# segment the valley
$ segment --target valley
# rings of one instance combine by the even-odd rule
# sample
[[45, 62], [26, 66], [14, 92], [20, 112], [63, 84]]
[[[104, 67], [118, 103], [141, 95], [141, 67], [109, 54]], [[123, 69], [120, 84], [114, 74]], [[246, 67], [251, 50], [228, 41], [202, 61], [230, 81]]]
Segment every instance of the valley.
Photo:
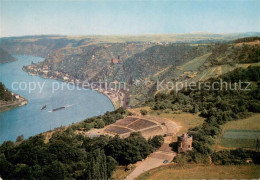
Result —
[[[231, 41], [221, 44], [216, 43], [218, 39], [212, 40], [212, 42], [202, 43], [200, 41], [189, 43], [185, 40], [179, 43], [169, 37], [169, 41], [157, 41], [145, 42], [144, 40], [134, 41], [134, 37], [128, 37], [128, 42], [124, 38], [112, 43], [111, 41], [114, 37], [107, 38], [95, 37], [90, 38], [82, 37], [38, 37], [30, 37], [14, 41], [8, 39], [4, 39], [0, 46], [8, 50], [12, 53], [20, 53], [14, 47], [19, 48], [22, 44], [25, 49], [30, 41], [30, 46], [38, 47], [33, 49], [34, 54], [40, 54], [46, 58], [43, 62], [36, 64], [32, 64], [23, 68], [32, 75], [38, 75], [47, 78], [55, 79], [70, 83], [73, 83], [83, 87], [84, 83], [91, 84], [97, 84], [92, 87], [85, 87], [97, 90], [106, 95], [110, 98], [116, 108], [121, 106], [128, 107], [135, 107], [139, 104], [149, 99], [159, 89], [156, 89], [157, 81], [165, 80], [166, 83], [170, 81], [174, 83], [206, 81], [208, 79], [213, 78], [231, 71], [237, 68], [252, 65], [258, 66], [259, 51], [260, 41], [256, 38], [255, 43], [245, 43], [238, 41]], [[39, 44], [45, 47], [47, 42], [55, 47], [50, 50], [42, 49], [38, 49]], [[113, 83], [113, 87], [106, 87], [105, 83]], [[123, 88], [119, 87], [119, 83], [124, 84]], [[251, 53], [251, 57], [247, 57], [246, 53]], [[8, 49], [9, 45], [14, 45], [12, 48]], [[198, 39], [202, 37], [197, 35]], [[188, 40], [190, 35], [187, 35]]]
[[0, 180], [139, 180], [248, 179], [260, 179], [260, 0], [217, 0], [162, 0], [80, 0], [76, 1], [70, 0], [0, 0]]
[[[42, 42], [54, 43], [52, 48], [38, 49], [37, 40], [22, 40], [9, 51], [20, 52], [20, 46], [26, 41], [25, 49], [32, 45], [35, 46], [30, 53], [38, 52], [40, 56], [45, 56], [45, 60], [33, 62], [34, 56], [26, 60], [27, 64], [20, 66], [29, 78], [35, 78], [50, 82], [56, 80], [68, 85], [76, 86], [92, 93], [78, 92], [69, 97], [76, 105], [63, 112], [57, 111], [56, 127], [52, 130], [45, 132], [20, 141], [18, 137], [16, 143], [9, 141], [4, 142], [0, 149], [3, 157], [0, 166], [6, 173], [3, 177], [18, 177], [18, 173], [12, 174], [3, 164], [10, 163], [10, 169], [18, 168], [16, 162], [29, 162], [24, 167], [30, 169], [43, 177], [50, 177], [48, 172], [55, 167], [61, 167], [60, 171], [64, 176], [77, 179], [99, 177], [113, 177], [121, 179], [156, 178], [166, 171], [169, 176], [178, 172], [180, 178], [185, 178], [190, 169], [198, 169], [193, 177], [222, 177], [221, 174], [205, 174], [202, 170], [206, 164], [209, 172], [216, 170], [227, 173], [226, 164], [231, 165], [235, 172], [245, 174], [245, 178], [253, 178], [257, 176], [259, 154], [254, 146], [259, 129], [256, 125], [259, 111], [258, 89], [259, 73], [259, 38], [245, 38], [219, 43], [215, 40], [200, 43], [174, 42], [94, 42], [90, 39], [85, 39], [81, 41], [64, 36], [61, 44], [56, 45], [53, 39], [62, 37], [51, 37], [52, 41], [47, 40]], [[196, 87], [201, 82], [217, 82], [222, 79], [233, 83], [239, 80], [252, 82], [250, 91], [229, 90], [219, 91], [200, 89], [192, 90], [189, 85], [176, 91], [177, 86], [172, 89], [156, 89], [157, 81], [175, 82], [194, 82]], [[102, 93], [111, 99], [115, 110], [106, 111], [106, 105], [102, 113], [98, 111], [94, 114], [83, 117], [84, 112], [79, 116], [82, 120], [72, 121], [75, 117], [72, 112], [83, 108], [77, 105], [76, 101], [89, 108], [88, 113], [98, 109], [95, 100], [89, 105], [89, 101], [95, 93]], [[180, 142], [179, 137], [186, 133], [192, 136], [192, 150], [185, 153], [179, 153]], [[27, 146], [35, 150], [36, 163], [18, 153], [33, 154], [26, 151]], [[63, 126], [58, 127], [61, 116], [70, 122]], [[34, 168], [39, 164], [43, 167], [42, 171]], [[123, 82], [127, 85], [120, 88], [116, 86]], [[58, 91], [55, 95], [63, 97], [62, 91]], [[103, 100], [99, 102], [99, 107], [105, 104]], [[113, 83], [114, 86], [107, 88], [108, 83]], [[242, 128], [243, 124], [249, 124], [247, 128]], [[117, 175], [124, 169], [123, 176]], [[47, 115], [42, 113], [41, 119]], [[44, 164], [45, 160], [52, 164]], [[237, 177], [234, 173], [229, 177]], [[12, 155], [7, 154], [11, 149]], [[10, 39], [8, 43], [15, 43]], [[1, 48], [7, 44], [0, 44]], [[246, 175], [245, 171], [252, 172]], [[74, 93], [69, 91], [65, 93]]]

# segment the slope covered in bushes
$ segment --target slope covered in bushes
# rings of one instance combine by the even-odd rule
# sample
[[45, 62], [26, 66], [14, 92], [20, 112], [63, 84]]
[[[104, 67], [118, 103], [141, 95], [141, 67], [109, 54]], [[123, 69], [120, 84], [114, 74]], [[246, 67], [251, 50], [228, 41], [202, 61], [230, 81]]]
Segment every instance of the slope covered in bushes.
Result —
[[[200, 154], [194, 155], [194, 152], [191, 153], [190, 160], [195, 160], [202, 155], [209, 155], [213, 153], [211, 147], [215, 142], [215, 138], [221, 131], [221, 125], [229, 121], [240, 119], [249, 116], [251, 112], [258, 113], [260, 112], [260, 66], [252, 67], [251, 66], [246, 69], [237, 69], [227, 74], [223, 75], [218, 78], [211, 79], [207, 82], [211, 84], [215, 83], [218, 90], [214, 89], [208, 89], [205, 84], [201, 84], [199, 89], [199, 83], [196, 84], [197, 89], [194, 87], [185, 88], [177, 93], [173, 91], [169, 94], [164, 94], [160, 93], [155, 96], [155, 98], [145, 102], [154, 110], [162, 110], [166, 109], [175, 110], [180, 110], [187, 112], [195, 113], [200, 112], [200, 115], [206, 118], [206, 119], [202, 126], [191, 129], [187, 132], [193, 136], [193, 145], [195, 152]], [[230, 88], [220, 90], [221, 82], [226, 82], [230, 84]], [[239, 82], [247, 82], [251, 84], [246, 91], [245, 89], [248, 83], [242, 83], [240, 88], [238, 88]], [[253, 157], [259, 157], [259, 153], [258, 155], [253, 155]], [[237, 153], [229, 152], [233, 155]]]

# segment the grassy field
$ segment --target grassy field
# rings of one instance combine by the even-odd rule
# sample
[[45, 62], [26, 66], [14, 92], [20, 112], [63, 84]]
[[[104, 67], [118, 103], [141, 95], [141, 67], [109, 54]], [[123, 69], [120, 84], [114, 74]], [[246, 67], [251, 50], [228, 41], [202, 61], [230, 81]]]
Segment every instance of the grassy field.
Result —
[[113, 173], [111, 179], [121, 180], [125, 179], [125, 177], [131, 173], [134, 169], [134, 166], [133, 169], [126, 171], [125, 172], [126, 166], [117, 166], [115, 171]]
[[225, 124], [223, 127], [224, 130], [232, 129], [235, 130], [260, 130], [260, 113], [256, 113], [258, 114], [255, 114], [245, 119], [243, 119], [235, 121], [231, 121]]
[[228, 130], [224, 133], [223, 138], [234, 139], [255, 139], [259, 137], [260, 137], [260, 131], [258, 130]]
[[258, 165], [239, 165], [219, 166], [215, 166], [193, 165], [186, 165], [182, 166], [176, 165], [170, 165], [165, 167], [165, 166], [154, 169], [147, 172], [143, 174], [137, 178], [138, 180], [145, 179], [159, 180], [182, 179], [259, 179], [260, 177], [260, 166]]
[[[173, 112], [165, 113], [157, 111], [151, 111], [150, 114], [152, 115], [161, 117], [169, 119], [175, 122], [180, 128], [179, 132], [176, 134], [179, 135], [183, 134], [183, 133], [188, 131], [188, 129], [193, 127], [202, 125], [205, 119], [201, 117], [197, 114], [185, 113], [175, 114], [171, 113]], [[159, 112], [159, 114], [157, 113]]]
[[254, 139], [235, 139], [223, 138], [222, 140], [221, 138], [221, 143], [219, 148], [221, 149], [221, 147], [224, 149], [226, 149], [222, 147], [231, 148], [241, 148], [254, 149], [256, 146], [256, 140]]
[[256, 138], [260, 139], [260, 114], [258, 113], [259, 114], [255, 114], [248, 118], [240, 120], [235, 121], [231, 121], [222, 126], [222, 131], [221, 135], [217, 138], [215, 148], [217, 150], [239, 148], [243, 148], [254, 149], [256, 144]]

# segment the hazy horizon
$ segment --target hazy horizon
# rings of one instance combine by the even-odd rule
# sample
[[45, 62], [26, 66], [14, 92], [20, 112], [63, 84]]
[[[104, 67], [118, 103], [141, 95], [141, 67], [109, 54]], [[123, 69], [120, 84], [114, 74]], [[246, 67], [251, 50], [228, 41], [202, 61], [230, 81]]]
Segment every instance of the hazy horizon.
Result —
[[125, 36], [133, 37], [144, 36], [165, 36], [170, 35], [168, 36], [180, 35], [184, 35], [188, 34], [193, 35], [191, 34], [197, 35], [201, 34], [202, 35], [231, 35], [253, 33], [253, 34], [258, 33], [260, 34], [260, 31], [256, 32], [237, 32], [223, 33], [205, 32], [193, 32], [179, 33], [175, 33], [155, 34], [147, 34], [149, 33], [143, 34], [76, 34], [72, 35], [64, 34], [30, 34], [26, 35], [10, 36], [0, 36], [0, 38], [4, 38], [21, 37], [28, 37], [48, 36], [46, 37], [51, 36], [55, 37], [58, 36], [77, 37], [82, 37], [87, 36], [85, 37], [94, 36], [112, 36], [110, 37], [115, 36], [113, 37], [118, 36], [122, 37]]
[[13, 1], [1, 0], [1, 27], [0, 37], [6, 37], [36, 35], [64, 35], [68, 36], [101, 35], [132, 35], [167, 34], [204, 33], [220, 34], [227, 33], [260, 32], [260, 1], [253, 0], [249, 1], [154, 1], [65, 1], [31, 1], [27, 0], [19, 1]]

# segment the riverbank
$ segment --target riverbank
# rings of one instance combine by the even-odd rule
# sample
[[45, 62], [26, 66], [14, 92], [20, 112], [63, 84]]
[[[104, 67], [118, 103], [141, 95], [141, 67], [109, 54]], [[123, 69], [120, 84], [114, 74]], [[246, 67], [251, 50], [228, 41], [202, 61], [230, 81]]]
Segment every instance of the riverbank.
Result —
[[[88, 118], [101, 115], [109, 111], [113, 111], [114, 109], [113, 105], [108, 98], [95, 91], [85, 90], [81, 88], [74, 87], [68, 84], [70, 88], [66, 88], [67, 84], [51, 79], [44, 79], [38, 76], [31, 76], [26, 72], [22, 70], [23, 67], [31, 64], [32, 62], [37, 63], [43, 61], [43, 58], [34, 56], [20, 55], [13, 55], [19, 60], [12, 63], [8, 63], [0, 65], [0, 70], [1, 74], [0, 78], [0, 82], [6, 84], [6, 88], [12, 90], [12, 88], [16, 88], [15, 94], [19, 94], [28, 99], [28, 104], [25, 106], [1, 113], [0, 120], [0, 144], [7, 140], [15, 141], [17, 137], [23, 134], [25, 139], [35, 135], [61, 126], [65, 126], [76, 123]], [[49, 112], [53, 109], [64, 106], [68, 106], [70, 105], [74, 105], [59, 111]], [[36, 88], [29, 93], [29, 83], [36, 83]], [[53, 84], [60, 87], [64, 85], [64, 89], [59, 88], [52, 91]], [[40, 110], [44, 105], [48, 105], [45, 110]], [[18, 83], [12, 87], [13, 81]], [[18, 87], [22, 83], [22, 88]], [[28, 89], [25, 89], [26, 85]]]
[[26, 105], [28, 102], [29, 101], [25, 98], [19, 95], [15, 94], [16, 98], [16, 100], [14, 101], [0, 101], [0, 112], [2, 112], [10, 110], [15, 108], [18, 107]]
[[[41, 77], [45, 79], [52, 79], [66, 83], [72, 83], [76, 86], [78, 86], [84, 88], [88, 88], [90, 87], [85, 87], [81, 84], [83, 84], [80, 80], [70, 76], [68, 74], [64, 74], [60, 72], [52, 73], [53, 74], [57, 74], [57, 76], [50, 76], [48, 75], [49, 71], [45, 69], [47, 68], [46, 67], [42, 68], [37, 67], [36, 64], [33, 64], [22, 68], [24, 69], [23, 70], [32, 76], [37, 76]], [[114, 106], [114, 109], [118, 109], [120, 107], [125, 107], [126, 109], [125, 94], [122, 90], [107, 89], [109, 90], [98, 89], [100, 88], [97, 86], [93, 88], [90, 90], [94, 90], [106, 96]]]

